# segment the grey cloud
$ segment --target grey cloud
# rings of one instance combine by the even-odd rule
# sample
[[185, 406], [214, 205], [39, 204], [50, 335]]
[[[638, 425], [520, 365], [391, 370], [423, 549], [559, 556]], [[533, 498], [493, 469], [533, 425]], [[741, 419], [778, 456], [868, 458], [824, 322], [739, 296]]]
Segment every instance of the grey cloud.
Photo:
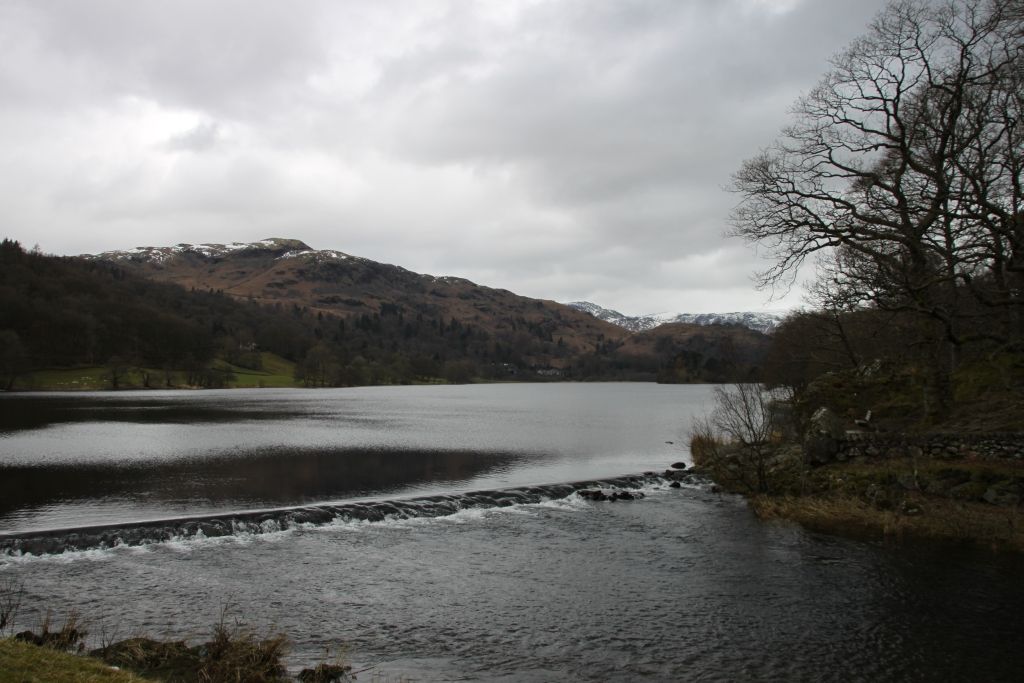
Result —
[[55, 2], [18, 4], [15, 11], [33, 31], [34, 41], [28, 41], [26, 57], [35, 57], [46, 63], [50, 77], [68, 79], [73, 95], [85, 101], [102, 102], [110, 97], [130, 95], [152, 98], [168, 104], [205, 110], [222, 110], [256, 116], [268, 98], [279, 97], [303, 81], [306, 74], [324, 59], [326, 45], [317, 38], [316, 13], [297, 12], [281, 3], [234, 0], [213, 3], [193, 0], [165, 4], [110, 0], [85, 3], [74, 0], [59, 0]]
[[546, 299], [591, 299], [633, 314], [654, 310], [759, 307], [767, 296], [752, 290], [749, 275], [760, 266], [753, 251], [721, 238], [734, 199], [722, 190], [741, 161], [769, 142], [786, 120], [786, 107], [827, 69], [826, 58], [858, 34], [883, 1], [804, 0], [775, 12], [755, 0], [654, 0], [473, 3], [450, 0], [382, 0], [375, 3], [206, 1], [155, 4], [113, 0], [64, 2], [0, 4], [0, 41], [6, 46], [0, 73], [0, 195], [16, 238], [62, 253], [162, 243], [251, 240], [279, 234], [436, 274], [452, 274]]
[[214, 148], [221, 139], [221, 126], [215, 122], [202, 122], [190, 129], [170, 137], [163, 146], [167, 151], [180, 151], [203, 152]]

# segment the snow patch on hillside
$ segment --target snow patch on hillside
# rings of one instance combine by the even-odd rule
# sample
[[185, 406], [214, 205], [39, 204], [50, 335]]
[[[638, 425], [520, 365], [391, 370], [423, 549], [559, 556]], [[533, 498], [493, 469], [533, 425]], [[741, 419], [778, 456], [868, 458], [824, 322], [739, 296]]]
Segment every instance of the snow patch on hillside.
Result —
[[347, 260], [357, 258], [345, 253], [334, 250], [315, 250], [299, 240], [276, 238], [269, 238], [254, 242], [235, 242], [227, 244], [215, 243], [194, 244], [184, 243], [163, 247], [141, 246], [126, 250], [109, 251], [93, 255], [83, 255], [83, 258], [96, 260], [147, 262], [160, 264], [176, 256], [192, 253], [207, 258], [223, 258], [240, 252], [255, 253], [269, 253], [279, 260], [295, 258], [304, 258], [319, 261], [334, 261]]
[[569, 306], [603, 320], [635, 332], [641, 332], [669, 323], [683, 323], [705, 325], [717, 324], [734, 325], [741, 325], [766, 334], [772, 333], [786, 314], [777, 312], [736, 312], [714, 313], [670, 313], [666, 312], [635, 316], [628, 316], [614, 310], [604, 308], [591, 302], [577, 301], [566, 304]]

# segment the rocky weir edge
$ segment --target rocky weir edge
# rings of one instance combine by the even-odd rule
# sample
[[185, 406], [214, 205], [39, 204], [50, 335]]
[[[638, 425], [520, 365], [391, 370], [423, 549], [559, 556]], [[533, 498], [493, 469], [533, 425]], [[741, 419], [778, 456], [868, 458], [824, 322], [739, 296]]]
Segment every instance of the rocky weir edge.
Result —
[[254, 535], [355, 521], [374, 522], [420, 518], [444, 517], [464, 510], [496, 508], [564, 499], [576, 493], [585, 500], [597, 502], [629, 501], [644, 497], [641, 489], [653, 487], [713, 486], [710, 479], [678, 462], [661, 473], [651, 471], [638, 474], [565, 483], [538, 485], [408, 498], [342, 503], [328, 503], [293, 507], [230, 512], [113, 524], [18, 532], [0, 533], [0, 556], [45, 555], [184, 540], [246, 534]]

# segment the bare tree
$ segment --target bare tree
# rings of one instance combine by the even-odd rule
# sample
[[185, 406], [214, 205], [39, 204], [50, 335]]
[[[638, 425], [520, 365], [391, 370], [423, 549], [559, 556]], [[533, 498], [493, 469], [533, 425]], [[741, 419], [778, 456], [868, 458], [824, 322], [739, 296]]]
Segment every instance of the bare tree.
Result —
[[714, 388], [715, 406], [708, 416], [696, 419], [690, 429], [691, 454], [696, 464], [709, 468], [714, 478], [751, 492], [764, 493], [769, 491], [769, 471], [777, 450], [776, 443], [780, 427], [776, 403], [778, 395], [755, 384], [735, 384], [727, 386], [718, 386]]
[[1024, 67], [1022, 0], [895, 0], [874, 20], [867, 33], [832, 60], [830, 71], [813, 90], [794, 105], [793, 122], [769, 148], [745, 163], [735, 175], [733, 187], [743, 198], [734, 212], [732, 233], [767, 248], [775, 264], [759, 275], [762, 286], [787, 285], [808, 257], [829, 254], [824, 271], [828, 296], [851, 307], [866, 304], [887, 310], [912, 312], [933, 321], [935, 337], [947, 346], [941, 369], [947, 378], [956, 365], [959, 347], [973, 341], [1019, 342], [1021, 313], [1024, 308], [1024, 233], [1022, 179], [1024, 164]]

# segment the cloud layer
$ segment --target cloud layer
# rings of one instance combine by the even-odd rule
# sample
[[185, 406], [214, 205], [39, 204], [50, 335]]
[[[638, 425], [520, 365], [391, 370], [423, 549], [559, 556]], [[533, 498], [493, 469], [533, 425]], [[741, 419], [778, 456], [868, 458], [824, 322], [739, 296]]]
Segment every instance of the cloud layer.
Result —
[[669, 310], [696, 312], [764, 308], [767, 295], [753, 290], [750, 276], [760, 265], [749, 247], [721, 238], [734, 198], [723, 190], [740, 161], [766, 146], [786, 121], [788, 106], [827, 69], [826, 59], [863, 31], [882, 0], [854, 3], [843, 0], [572, 0], [316, 2], [190, 1], [172, 3], [67, 0], [63, 2], [4, 2], [0, 10], [0, 201], [5, 209], [2, 234], [64, 254], [183, 242], [251, 241], [270, 236], [290, 237], [428, 273], [455, 275], [532, 296], [562, 300], [585, 299], [632, 314]]

